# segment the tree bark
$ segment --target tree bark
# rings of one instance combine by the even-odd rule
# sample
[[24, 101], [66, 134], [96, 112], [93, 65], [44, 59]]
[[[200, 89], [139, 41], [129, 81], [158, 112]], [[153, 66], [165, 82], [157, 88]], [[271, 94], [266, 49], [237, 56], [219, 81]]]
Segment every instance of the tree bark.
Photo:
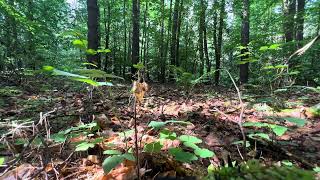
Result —
[[172, 27], [171, 42], [170, 61], [171, 59], [170, 64], [175, 66], [176, 64], [176, 60], [177, 40], [176, 42], [177, 38], [178, 27], [179, 19], [179, 10], [180, 0], [176, 0], [175, 3], [174, 10], [173, 23]]
[[163, 83], [165, 82], [165, 70], [166, 60], [165, 55], [164, 38], [164, 28], [165, 10], [165, 1], [163, 0], [161, 2], [161, 12], [162, 14], [160, 26], [161, 26], [160, 44], [160, 50], [159, 48], [160, 54], [160, 62], [158, 62], [158, 64], [160, 67], [160, 71], [158, 76], [158, 80]]
[[[111, 11], [110, 0], [105, 0], [106, 6], [105, 8], [104, 6], [104, 15], [105, 35], [105, 48], [107, 49], [111, 48], [109, 46], [110, 36], [111, 16]], [[104, 67], [104, 71], [108, 71], [108, 65], [109, 67], [111, 63], [109, 61], [109, 53], [106, 53], [105, 58]]]
[[204, 32], [205, 15], [204, 6], [204, 0], [201, 0], [201, 8], [199, 20], [199, 31], [198, 29], [199, 34], [199, 38], [198, 42], [199, 46], [199, 50], [200, 66], [200, 75], [203, 75], [204, 71], [204, 34], [203, 36]]
[[285, 36], [285, 40], [286, 42], [290, 42], [293, 40], [294, 36], [294, 29], [295, 25], [294, 20], [295, 10], [296, 4], [296, 0], [283, 0], [283, 6], [284, 20], [283, 25]]
[[223, 29], [224, 25], [225, 7], [225, 0], [222, 0], [221, 3], [220, 7], [219, 22], [219, 27], [216, 41], [215, 45], [216, 45], [215, 49], [216, 63], [215, 82], [215, 85], [219, 85], [220, 73], [221, 60], [222, 54], [222, 47]]
[[[140, 28], [139, 22], [140, 12], [140, 1], [138, 0], [132, 0], [132, 53], [131, 51], [132, 57], [132, 64], [137, 64], [139, 61], [139, 38], [140, 32], [139, 28]], [[132, 65], [131, 70], [132, 76], [134, 76], [137, 70]]]
[[[242, 22], [241, 35], [241, 44], [244, 48], [245, 47], [241, 52], [243, 54], [247, 53], [248, 51], [249, 37], [250, 28], [249, 23], [250, 4], [249, 0], [243, 0]], [[244, 63], [246, 64], [240, 64], [240, 84], [244, 84], [248, 82], [249, 74], [249, 63]], [[247, 55], [241, 57], [241, 61], [244, 61], [249, 58], [249, 55]]]
[[[87, 36], [88, 40], [88, 49], [92, 49], [96, 51], [98, 50], [100, 44], [99, 19], [99, 9], [97, 0], [87, 0], [88, 22], [87, 20], [88, 32]], [[87, 54], [87, 60], [88, 62], [96, 64], [98, 67], [99, 68], [101, 67], [100, 56], [99, 52], [94, 55], [90, 54]]]
[[[296, 39], [297, 41], [301, 41], [303, 40], [303, 36], [304, 32], [303, 31], [304, 27], [304, 23], [305, 7], [305, 0], [297, 0], [297, 8], [296, 29]], [[301, 47], [301, 44], [298, 46]]]

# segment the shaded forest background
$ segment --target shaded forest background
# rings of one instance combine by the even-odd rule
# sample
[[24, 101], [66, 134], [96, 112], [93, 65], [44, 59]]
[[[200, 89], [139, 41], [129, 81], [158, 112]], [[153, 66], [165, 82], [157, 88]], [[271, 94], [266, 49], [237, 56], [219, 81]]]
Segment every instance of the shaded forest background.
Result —
[[[302, 57], [288, 58], [293, 52], [319, 34], [320, 24], [320, 2], [315, 0], [267, 0], [263, 1], [255, 0], [236, 1], [232, 0], [199, 1], [183, 0], [163, 0], [159, 1], [149, 0], [116, 1], [112, 0], [71, 0], [67, 1], [33, 0], [0, 0], [0, 7], [1, 11], [0, 18], [0, 70], [12, 70], [20, 68], [31, 69], [39, 69], [46, 64], [65, 70], [72, 70], [80, 67], [83, 62], [92, 62], [105, 71], [129, 79], [134, 71], [132, 65], [141, 62], [145, 65], [146, 71], [145, 75], [148, 80], [164, 82], [173, 78], [180, 79], [196, 79], [200, 77], [202, 81], [209, 81], [216, 84], [231, 84], [225, 72], [216, 70], [225, 69], [242, 82], [249, 82], [255, 84], [279, 84], [286, 85], [296, 83], [306, 85], [319, 85], [319, 45], [316, 45]], [[111, 53], [103, 53], [104, 49], [110, 49]]]

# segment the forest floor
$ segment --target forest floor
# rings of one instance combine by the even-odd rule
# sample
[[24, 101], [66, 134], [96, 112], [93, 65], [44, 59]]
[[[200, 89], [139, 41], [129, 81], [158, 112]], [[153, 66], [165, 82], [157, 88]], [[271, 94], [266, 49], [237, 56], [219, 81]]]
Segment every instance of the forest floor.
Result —
[[[5, 157], [5, 163], [0, 168], [4, 178], [9, 178], [18, 175], [22, 179], [38, 177], [53, 179], [130, 179], [135, 177], [134, 163], [128, 160], [120, 164], [107, 175], [103, 175], [102, 163], [105, 157], [103, 151], [107, 150], [106, 143], [115, 144], [117, 149], [122, 151], [130, 149], [134, 143], [133, 124], [134, 112], [133, 104], [130, 100], [130, 84], [117, 87], [100, 88], [100, 90], [94, 90], [91, 98], [86, 88], [74, 88], [74, 83], [70, 83], [63, 80], [31, 79], [23, 81], [20, 85], [9, 82], [2, 81], [0, 92], [0, 130], [1, 136], [0, 157]], [[191, 135], [202, 139], [202, 146], [214, 152], [215, 156], [211, 158], [205, 158], [189, 163], [180, 163], [173, 161], [171, 157], [163, 153], [153, 154], [141, 153], [140, 164], [145, 178], [148, 179], [171, 176], [198, 176], [206, 174], [208, 165], [222, 166], [234, 161], [241, 162], [244, 155], [242, 146], [234, 143], [243, 139], [238, 123], [241, 109], [236, 91], [231, 88], [219, 87], [215, 88], [211, 85], [199, 85], [187, 93], [185, 89], [170, 85], [149, 84], [150, 89], [146, 94], [142, 104], [137, 105], [137, 116], [138, 130], [141, 144], [153, 142], [157, 139], [157, 131], [147, 126], [152, 121], [165, 122], [171, 120], [187, 121], [191, 123], [186, 126], [173, 123], [167, 123], [168, 130], [180, 135]], [[313, 106], [320, 102], [319, 94], [302, 91], [290, 91], [272, 96], [245, 91], [242, 95], [245, 107], [242, 119], [247, 122], [261, 122], [280, 125], [289, 129], [282, 135], [276, 136], [270, 129], [246, 126], [244, 129], [251, 146], [247, 148], [247, 159], [259, 159], [266, 164], [293, 164], [306, 169], [311, 169], [320, 162], [320, 118], [314, 116], [308, 112], [308, 108]], [[85, 151], [75, 151], [77, 143], [86, 141], [91, 142], [100, 138], [92, 147]], [[165, 152], [170, 147], [180, 146], [179, 141], [166, 141], [161, 152]], [[306, 120], [302, 125], [284, 121], [288, 117]], [[86, 132], [92, 130], [91, 122], [97, 122], [100, 128], [93, 133], [84, 135], [81, 131]], [[270, 135], [270, 139], [259, 137], [248, 137], [251, 132]], [[56, 134], [61, 131], [78, 132], [70, 135], [67, 139]], [[82, 123], [87, 125], [78, 126]]]

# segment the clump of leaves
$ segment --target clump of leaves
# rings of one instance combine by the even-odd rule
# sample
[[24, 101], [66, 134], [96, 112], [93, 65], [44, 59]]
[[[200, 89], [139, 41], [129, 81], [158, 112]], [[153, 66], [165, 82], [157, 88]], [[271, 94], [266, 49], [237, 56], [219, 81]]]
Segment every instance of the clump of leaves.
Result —
[[[202, 140], [194, 136], [188, 135], [182, 135], [178, 137], [176, 133], [164, 128], [166, 124], [170, 123], [185, 124], [190, 124], [190, 123], [183, 121], [169, 120], [171, 121], [162, 122], [158, 122], [154, 121], [150, 122], [149, 127], [151, 127], [154, 129], [158, 129], [156, 130], [162, 129], [159, 134], [159, 141], [157, 142], [150, 143], [145, 145], [144, 150], [145, 152], [152, 153], [160, 153], [163, 146], [163, 142], [167, 140], [179, 140], [181, 145], [182, 143], [183, 145], [184, 146], [180, 147], [169, 148], [168, 153], [172, 156], [178, 161], [182, 162], [186, 162], [189, 163], [195, 160], [198, 160], [198, 157], [203, 158], [210, 158], [214, 156], [214, 152], [211, 151], [205, 148], [202, 148], [197, 145], [203, 142], [202, 141]], [[191, 149], [191, 153], [184, 150], [187, 149]]]
[[289, 180], [301, 179], [306, 180], [315, 179], [314, 172], [301, 169], [294, 166], [280, 166], [282, 167], [274, 166], [265, 166], [260, 163], [256, 160], [251, 160], [247, 162], [240, 165], [236, 167], [224, 167], [219, 169], [217, 168], [215, 169], [211, 164], [208, 168], [208, 175], [206, 179], [211, 180], [219, 180], [236, 179], [243, 180], [247, 179], [256, 180], [266, 180], [270, 179]]

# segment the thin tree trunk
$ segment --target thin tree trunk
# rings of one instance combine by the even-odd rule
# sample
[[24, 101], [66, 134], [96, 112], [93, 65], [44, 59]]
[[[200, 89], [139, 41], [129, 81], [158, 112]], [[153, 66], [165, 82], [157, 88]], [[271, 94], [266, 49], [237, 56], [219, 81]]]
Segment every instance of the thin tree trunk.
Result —
[[[304, 27], [304, 23], [305, 7], [305, 0], [297, 0], [297, 12], [296, 27], [297, 25], [296, 29], [297, 33], [296, 31], [296, 39], [297, 41], [301, 41], [303, 40], [303, 36], [304, 32], [303, 31]], [[303, 45], [299, 43], [299, 47], [300, 47]]]
[[160, 67], [160, 74], [158, 70], [158, 80], [163, 83], [165, 82], [165, 72], [166, 58], [164, 57], [165, 53], [164, 41], [164, 28], [165, 10], [165, 1], [163, 0], [161, 2], [161, 11], [162, 15], [161, 20], [161, 27], [160, 44], [160, 50], [159, 48], [160, 54], [160, 62], [158, 62], [158, 64]]
[[[241, 33], [241, 45], [245, 47], [241, 52], [243, 54], [247, 53], [248, 51], [249, 37], [250, 28], [249, 23], [249, 15], [250, 11], [249, 6], [250, 8], [249, 0], [243, 0], [242, 24]], [[243, 84], [247, 83], [248, 82], [249, 74], [249, 63], [244, 63], [246, 64], [240, 64], [240, 83]], [[247, 55], [241, 57], [241, 61], [246, 61], [244, 60], [248, 59], [249, 55]]]
[[180, 1], [179, 9], [178, 18], [177, 30], [176, 47], [176, 51], [175, 49], [176, 54], [175, 57], [176, 57], [175, 62], [175, 64], [178, 68], [180, 65], [179, 53], [180, 43], [180, 37], [181, 27], [183, 11], [183, 1], [184, 0]]
[[[132, 64], [137, 64], [139, 61], [139, 41], [140, 27], [139, 23], [140, 11], [140, 1], [138, 0], [132, 0]], [[132, 65], [131, 70], [132, 76], [136, 74], [136, 70]]]
[[[87, 36], [88, 38], [88, 49], [92, 49], [96, 51], [98, 50], [100, 43], [99, 24], [99, 9], [97, 0], [87, 0], [88, 22], [87, 20], [88, 32]], [[101, 67], [100, 56], [99, 52], [94, 55], [90, 54], [87, 54], [87, 60], [88, 62], [96, 64], [98, 67], [99, 68]]]
[[170, 60], [170, 64], [175, 66], [176, 64], [176, 53], [177, 47], [176, 49], [177, 43], [177, 35], [179, 19], [179, 10], [180, 0], [176, 0], [175, 2], [174, 11], [173, 22], [171, 38], [171, 43]]
[[294, 26], [295, 28], [294, 22], [295, 8], [296, 4], [296, 0], [283, 0], [283, 5], [284, 21], [283, 25], [285, 36], [285, 40], [286, 42], [290, 42], [293, 40], [294, 36]]
[[218, 34], [216, 38], [217, 38], [216, 46], [215, 50], [216, 60], [216, 66], [215, 81], [215, 85], [219, 85], [220, 73], [221, 60], [222, 54], [222, 39], [223, 35], [224, 19], [225, 11], [225, 0], [222, 0], [221, 3], [220, 8], [219, 21], [219, 25]]
[[[104, 16], [105, 22], [104, 20], [105, 28], [105, 48], [108, 49], [109, 49], [110, 34], [111, 34], [110, 30], [111, 24], [111, 9], [110, 2], [109, 0], [105, 0], [106, 6], [106, 8], [104, 8]], [[105, 71], [108, 71], [108, 66], [110, 66], [109, 61], [109, 53], [106, 53], [105, 57], [104, 68]], [[107, 11], [106, 13], [106, 9], [107, 7]]]
[[124, 28], [124, 47], [123, 60], [123, 64], [122, 75], [124, 78], [125, 74], [126, 67], [127, 57], [127, 31], [126, 16], [126, 0], [124, 0], [123, 3], [123, 12], [124, 26], [123, 24]]
[[201, 8], [199, 24], [199, 39], [198, 41], [199, 45], [199, 49], [200, 65], [200, 75], [203, 75], [204, 71], [204, 50], [203, 46], [204, 42], [203, 35], [204, 23], [205, 17], [204, 17], [205, 15], [204, 10], [203, 8], [204, 4], [203, 0], [201, 0]]

